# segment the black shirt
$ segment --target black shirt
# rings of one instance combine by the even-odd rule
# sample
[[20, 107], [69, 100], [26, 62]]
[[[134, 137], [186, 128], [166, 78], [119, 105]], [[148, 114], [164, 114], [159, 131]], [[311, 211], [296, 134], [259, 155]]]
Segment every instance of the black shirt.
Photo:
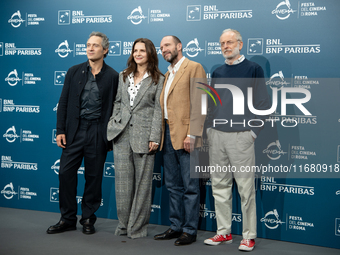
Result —
[[80, 114], [81, 118], [86, 118], [84, 119], [90, 120], [99, 119], [101, 116], [101, 108], [102, 102], [96, 80], [94, 76], [91, 71], [91, 67], [89, 65], [88, 67], [88, 75], [87, 82], [85, 86], [81, 95], [81, 107]]

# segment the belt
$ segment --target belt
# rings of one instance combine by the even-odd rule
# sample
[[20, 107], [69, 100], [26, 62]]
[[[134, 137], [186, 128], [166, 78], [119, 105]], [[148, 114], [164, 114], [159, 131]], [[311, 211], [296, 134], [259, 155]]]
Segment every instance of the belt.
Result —
[[165, 119], [165, 121], [169, 126], [169, 120], [167, 119]]

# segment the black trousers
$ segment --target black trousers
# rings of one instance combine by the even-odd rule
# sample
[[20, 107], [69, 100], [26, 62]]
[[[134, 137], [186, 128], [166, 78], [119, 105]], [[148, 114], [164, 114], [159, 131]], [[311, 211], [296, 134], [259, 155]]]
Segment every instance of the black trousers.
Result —
[[61, 215], [61, 219], [70, 224], [76, 224], [77, 220], [77, 202], [76, 198], [77, 194], [77, 182], [78, 184], [77, 173], [84, 157], [85, 174], [85, 187], [83, 195], [81, 207], [82, 209], [82, 217], [79, 223], [83, 224], [88, 218], [93, 225], [96, 220], [95, 212], [97, 211], [101, 204], [102, 192], [102, 185], [103, 169], [107, 154], [106, 145], [106, 138], [103, 137], [102, 126], [96, 121], [89, 121], [82, 119], [72, 144], [67, 144], [67, 136], [66, 139], [66, 147], [63, 151], [60, 159], [59, 180], [59, 203]]

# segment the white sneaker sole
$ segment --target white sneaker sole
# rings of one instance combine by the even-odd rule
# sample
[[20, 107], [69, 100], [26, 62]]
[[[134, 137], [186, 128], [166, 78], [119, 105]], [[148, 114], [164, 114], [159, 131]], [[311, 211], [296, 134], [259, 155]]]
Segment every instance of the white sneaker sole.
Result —
[[240, 251], [252, 251], [253, 250], [255, 246], [251, 247], [246, 246], [244, 245], [240, 245], [239, 248]]
[[209, 239], [206, 239], [204, 242], [205, 244], [214, 246], [222, 244], [230, 244], [234, 241], [232, 240], [220, 242], [214, 242]]

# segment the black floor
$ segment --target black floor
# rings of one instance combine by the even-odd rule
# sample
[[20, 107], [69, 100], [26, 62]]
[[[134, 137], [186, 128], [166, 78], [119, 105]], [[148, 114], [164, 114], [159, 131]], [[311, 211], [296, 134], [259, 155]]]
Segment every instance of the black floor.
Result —
[[[139, 255], [179, 255], [183, 254], [188, 255], [210, 255], [227, 254], [232, 255], [241, 253], [238, 249], [239, 242], [241, 241], [241, 236], [233, 235], [234, 242], [228, 245], [210, 246], [204, 245], [203, 241], [207, 238], [212, 237], [215, 233], [207, 231], [199, 231], [197, 242], [191, 245], [178, 247], [173, 244], [175, 240], [161, 241], [157, 241], [153, 240], [153, 236], [166, 230], [168, 226], [152, 225], [149, 226], [149, 234], [147, 238], [136, 239], [132, 240], [125, 236], [118, 237], [114, 235], [114, 231], [117, 224], [117, 220], [112, 220], [99, 218], [96, 223], [97, 234], [89, 235], [84, 235], [79, 224], [77, 230], [53, 235], [46, 234], [46, 229], [57, 222], [60, 216], [59, 214], [46, 212], [16, 209], [0, 207], [0, 255], [57, 255], [78, 254], [85, 255], [89, 254], [94, 255], [134, 254]], [[284, 242], [258, 238], [256, 241], [256, 246], [251, 254], [272, 255], [290, 254], [297, 255], [311, 255], [316, 254], [321, 255], [340, 254], [340, 250], [315, 246]]]

